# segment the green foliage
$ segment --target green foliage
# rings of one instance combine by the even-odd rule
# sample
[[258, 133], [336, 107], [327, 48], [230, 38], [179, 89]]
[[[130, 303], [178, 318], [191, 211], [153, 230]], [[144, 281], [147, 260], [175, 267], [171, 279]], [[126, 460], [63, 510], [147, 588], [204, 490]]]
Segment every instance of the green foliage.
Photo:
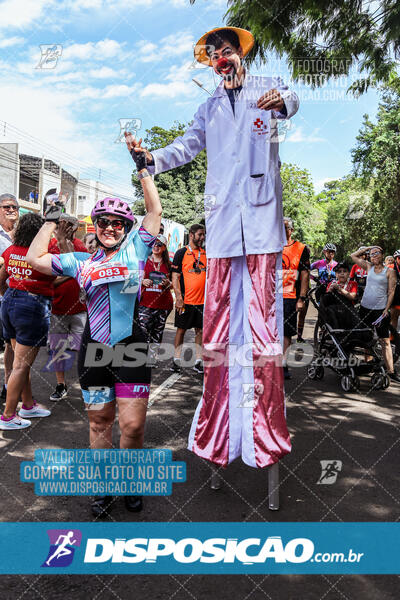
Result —
[[[256, 60], [266, 61], [268, 51], [274, 51], [280, 56], [287, 55], [294, 79], [307, 74], [316, 75], [315, 85], [322, 85], [325, 79], [318, 76], [324, 71], [329, 77], [348, 73], [353, 61], [358, 61], [363, 77], [350, 88], [357, 93], [363, 93], [370, 86], [382, 82], [388, 82], [396, 69], [395, 59], [400, 50], [400, 3], [396, 0], [379, 0], [375, 2], [362, 2], [358, 0], [297, 0], [293, 2], [272, 2], [268, 0], [227, 0], [228, 10], [226, 14], [227, 25], [240, 27], [251, 31], [255, 38], [255, 45], [245, 60], [250, 64]], [[327, 68], [321, 69], [322, 60]]]
[[390, 253], [400, 246], [400, 221], [399, 217], [400, 199], [400, 79], [392, 81], [390, 85], [382, 90], [382, 99], [379, 105], [376, 123], [374, 123], [365, 114], [363, 125], [357, 137], [356, 147], [352, 150], [354, 173], [360, 177], [363, 185], [372, 187], [372, 197], [366, 212], [366, 220], [367, 230], [373, 238], [372, 242], [380, 244]]
[[361, 245], [368, 245], [377, 241], [371, 238], [366, 215], [369, 209], [372, 195], [372, 190], [365, 187], [362, 180], [354, 176], [347, 176], [339, 180], [333, 180], [326, 183], [322, 192], [316, 198], [321, 208], [326, 213], [325, 228], [325, 241], [333, 243], [338, 247], [337, 258], [341, 260], [345, 259]]
[[[204, 212], [203, 201], [207, 167], [206, 150], [198, 154], [193, 161], [183, 166], [160, 174], [155, 176], [155, 182], [157, 186], [163, 208], [163, 217], [183, 224], [187, 227], [197, 222], [204, 222]], [[143, 143], [150, 151], [168, 145], [177, 137], [183, 134], [188, 126], [176, 121], [170, 129], [155, 126], [146, 131], [146, 136]], [[133, 209], [136, 214], [145, 214], [142, 189], [135, 173], [132, 177], [132, 182], [139, 200], [134, 203]]]
[[318, 203], [315, 198], [313, 186], [310, 173], [306, 170], [292, 164], [286, 164], [284, 163], [281, 168], [281, 175], [283, 187], [283, 199], [284, 215], [293, 219], [295, 228], [294, 237], [300, 241], [311, 246], [312, 250], [316, 252], [320, 251], [325, 242], [325, 211]]

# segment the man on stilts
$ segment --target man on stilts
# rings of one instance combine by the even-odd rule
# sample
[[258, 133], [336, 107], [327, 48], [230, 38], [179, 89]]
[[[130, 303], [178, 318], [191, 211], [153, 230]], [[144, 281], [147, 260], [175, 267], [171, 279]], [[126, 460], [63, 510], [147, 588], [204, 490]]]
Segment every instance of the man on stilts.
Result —
[[[207, 274], [203, 337], [204, 353], [204, 384], [203, 395], [195, 413], [189, 437], [189, 448], [200, 456], [224, 467], [239, 456], [251, 467], [264, 467], [273, 464], [290, 451], [290, 441], [285, 419], [282, 362], [283, 328], [283, 309], [280, 276], [282, 265], [281, 252], [286, 242], [282, 206], [282, 189], [278, 148], [278, 120], [292, 117], [298, 110], [298, 98], [279, 78], [252, 76], [245, 71], [242, 60], [255, 43], [252, 34], [244, 29], [228, 27], [215, 29], [202, 36], [194, 50], [196, 60], [211, 67], [223, 79], [213, 95], [199, 107], [192, 124], [184, 134], [169, 145], [147, 154], [150, 171], [156, 174], [189, 162], [203, 149], [207, 149], [208, 167], [205, 194], [213, 198], [206, 216], [207, 248]], [[134, 140], [127, 143], [130, 150], [139, 144]]]

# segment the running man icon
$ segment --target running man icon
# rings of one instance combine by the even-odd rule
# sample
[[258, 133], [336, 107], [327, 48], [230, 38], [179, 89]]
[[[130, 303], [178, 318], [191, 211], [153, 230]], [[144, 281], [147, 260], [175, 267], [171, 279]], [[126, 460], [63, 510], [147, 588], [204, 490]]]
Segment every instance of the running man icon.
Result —
[[46, 560], [42, 565], [42, 567], [64, 567], [69, 566], [72, 562], [76, 548], [80, 546], [82, 537], [82, 534], [80, 530], [56, 530], [47, 530], [50, 541], [50, 546]]
[[[47, 565], [50, 566], [50, 562], [57, 557], [61, 558], [63, 556], [67, 555], [72, 554], [72, 550], [66, 546], [70, 545], [74, 545], [77, 541], [72, 539], [73, 535], [73, 531], [69, 531], [67, 535], [60, 535], [56, 542], [57, 548], [53, 554], [46, 562]], [[63, 541], [60, 543], [61, 538]]]
[[317, 485], [326, 484], [330, 485], [335, 483], [338, 475], [342, 469], [342, 461], [338, 460], [331, 460], [333, 461], [325, 460], [320, 460], [321, 468], [321, 474], [319, 480], [317, 481]]

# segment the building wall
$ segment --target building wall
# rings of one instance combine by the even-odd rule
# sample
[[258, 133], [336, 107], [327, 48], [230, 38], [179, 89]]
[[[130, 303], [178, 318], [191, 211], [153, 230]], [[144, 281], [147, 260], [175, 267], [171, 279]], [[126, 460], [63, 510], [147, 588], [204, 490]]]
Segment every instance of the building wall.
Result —
[[93, 207], [97, 201], [108, 196], [113, 197], [116, 195], [111, 188], [98, 181], [87, 179], [82, 179], [78, 181], [77, 202], [77, 215], [89, 215]]
[[39, 175], [39, 202], [42, 212], [43, 206], [43, 199], [48, 190], [52, 188], [56, 188], [60, 189], [61, 179], [61, 174], [57, 175], [49, 171], [40, 168]]
[[11, 193], [18, 198], [19, 196], [19, 161], [18, 144], [14, 143], [0, 143], [0, 194], [5, 193]]

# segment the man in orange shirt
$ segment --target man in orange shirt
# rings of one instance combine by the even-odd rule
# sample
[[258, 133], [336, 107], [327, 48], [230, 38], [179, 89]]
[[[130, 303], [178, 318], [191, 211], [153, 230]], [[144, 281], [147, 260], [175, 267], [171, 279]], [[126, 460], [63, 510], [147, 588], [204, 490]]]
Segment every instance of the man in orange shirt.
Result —
[[291, 343], [292, 336], [296, 335], [297, 327], [297, 313], [303, 309], [309, 287], [310, 258], [309, 251], [306, 245], [298, 241], [292, 239], [292, 235], [294, 228], [292, 220], [288, 217], [284, 217], [284, 222], [287, 239], [287, 243], [283, 249], [282, 258], [283, 295], [284, 315], [284, 352], [283, 367], [285, 379], [290, 379], [291, 377], [286, 360], [286, 355]]
[[195, 328], [196, 360], [194, 368], [198, 373], [203, 373], [202, 352], [201, 353], [202, 339], [204, 298], [206, 278], [206, 251], [202, 248], [205, 237], [205, 230], [203, 225], [195, 224], [190, 227], [189, 234], [189, 244], [175, 253], [172, 265], [172, 282], [176, 299], [175, 325], [177, 329], [175, 339], [175, 353], [172, 370], [179, 373], [181, 366], [181, 351], [186, 330]]

